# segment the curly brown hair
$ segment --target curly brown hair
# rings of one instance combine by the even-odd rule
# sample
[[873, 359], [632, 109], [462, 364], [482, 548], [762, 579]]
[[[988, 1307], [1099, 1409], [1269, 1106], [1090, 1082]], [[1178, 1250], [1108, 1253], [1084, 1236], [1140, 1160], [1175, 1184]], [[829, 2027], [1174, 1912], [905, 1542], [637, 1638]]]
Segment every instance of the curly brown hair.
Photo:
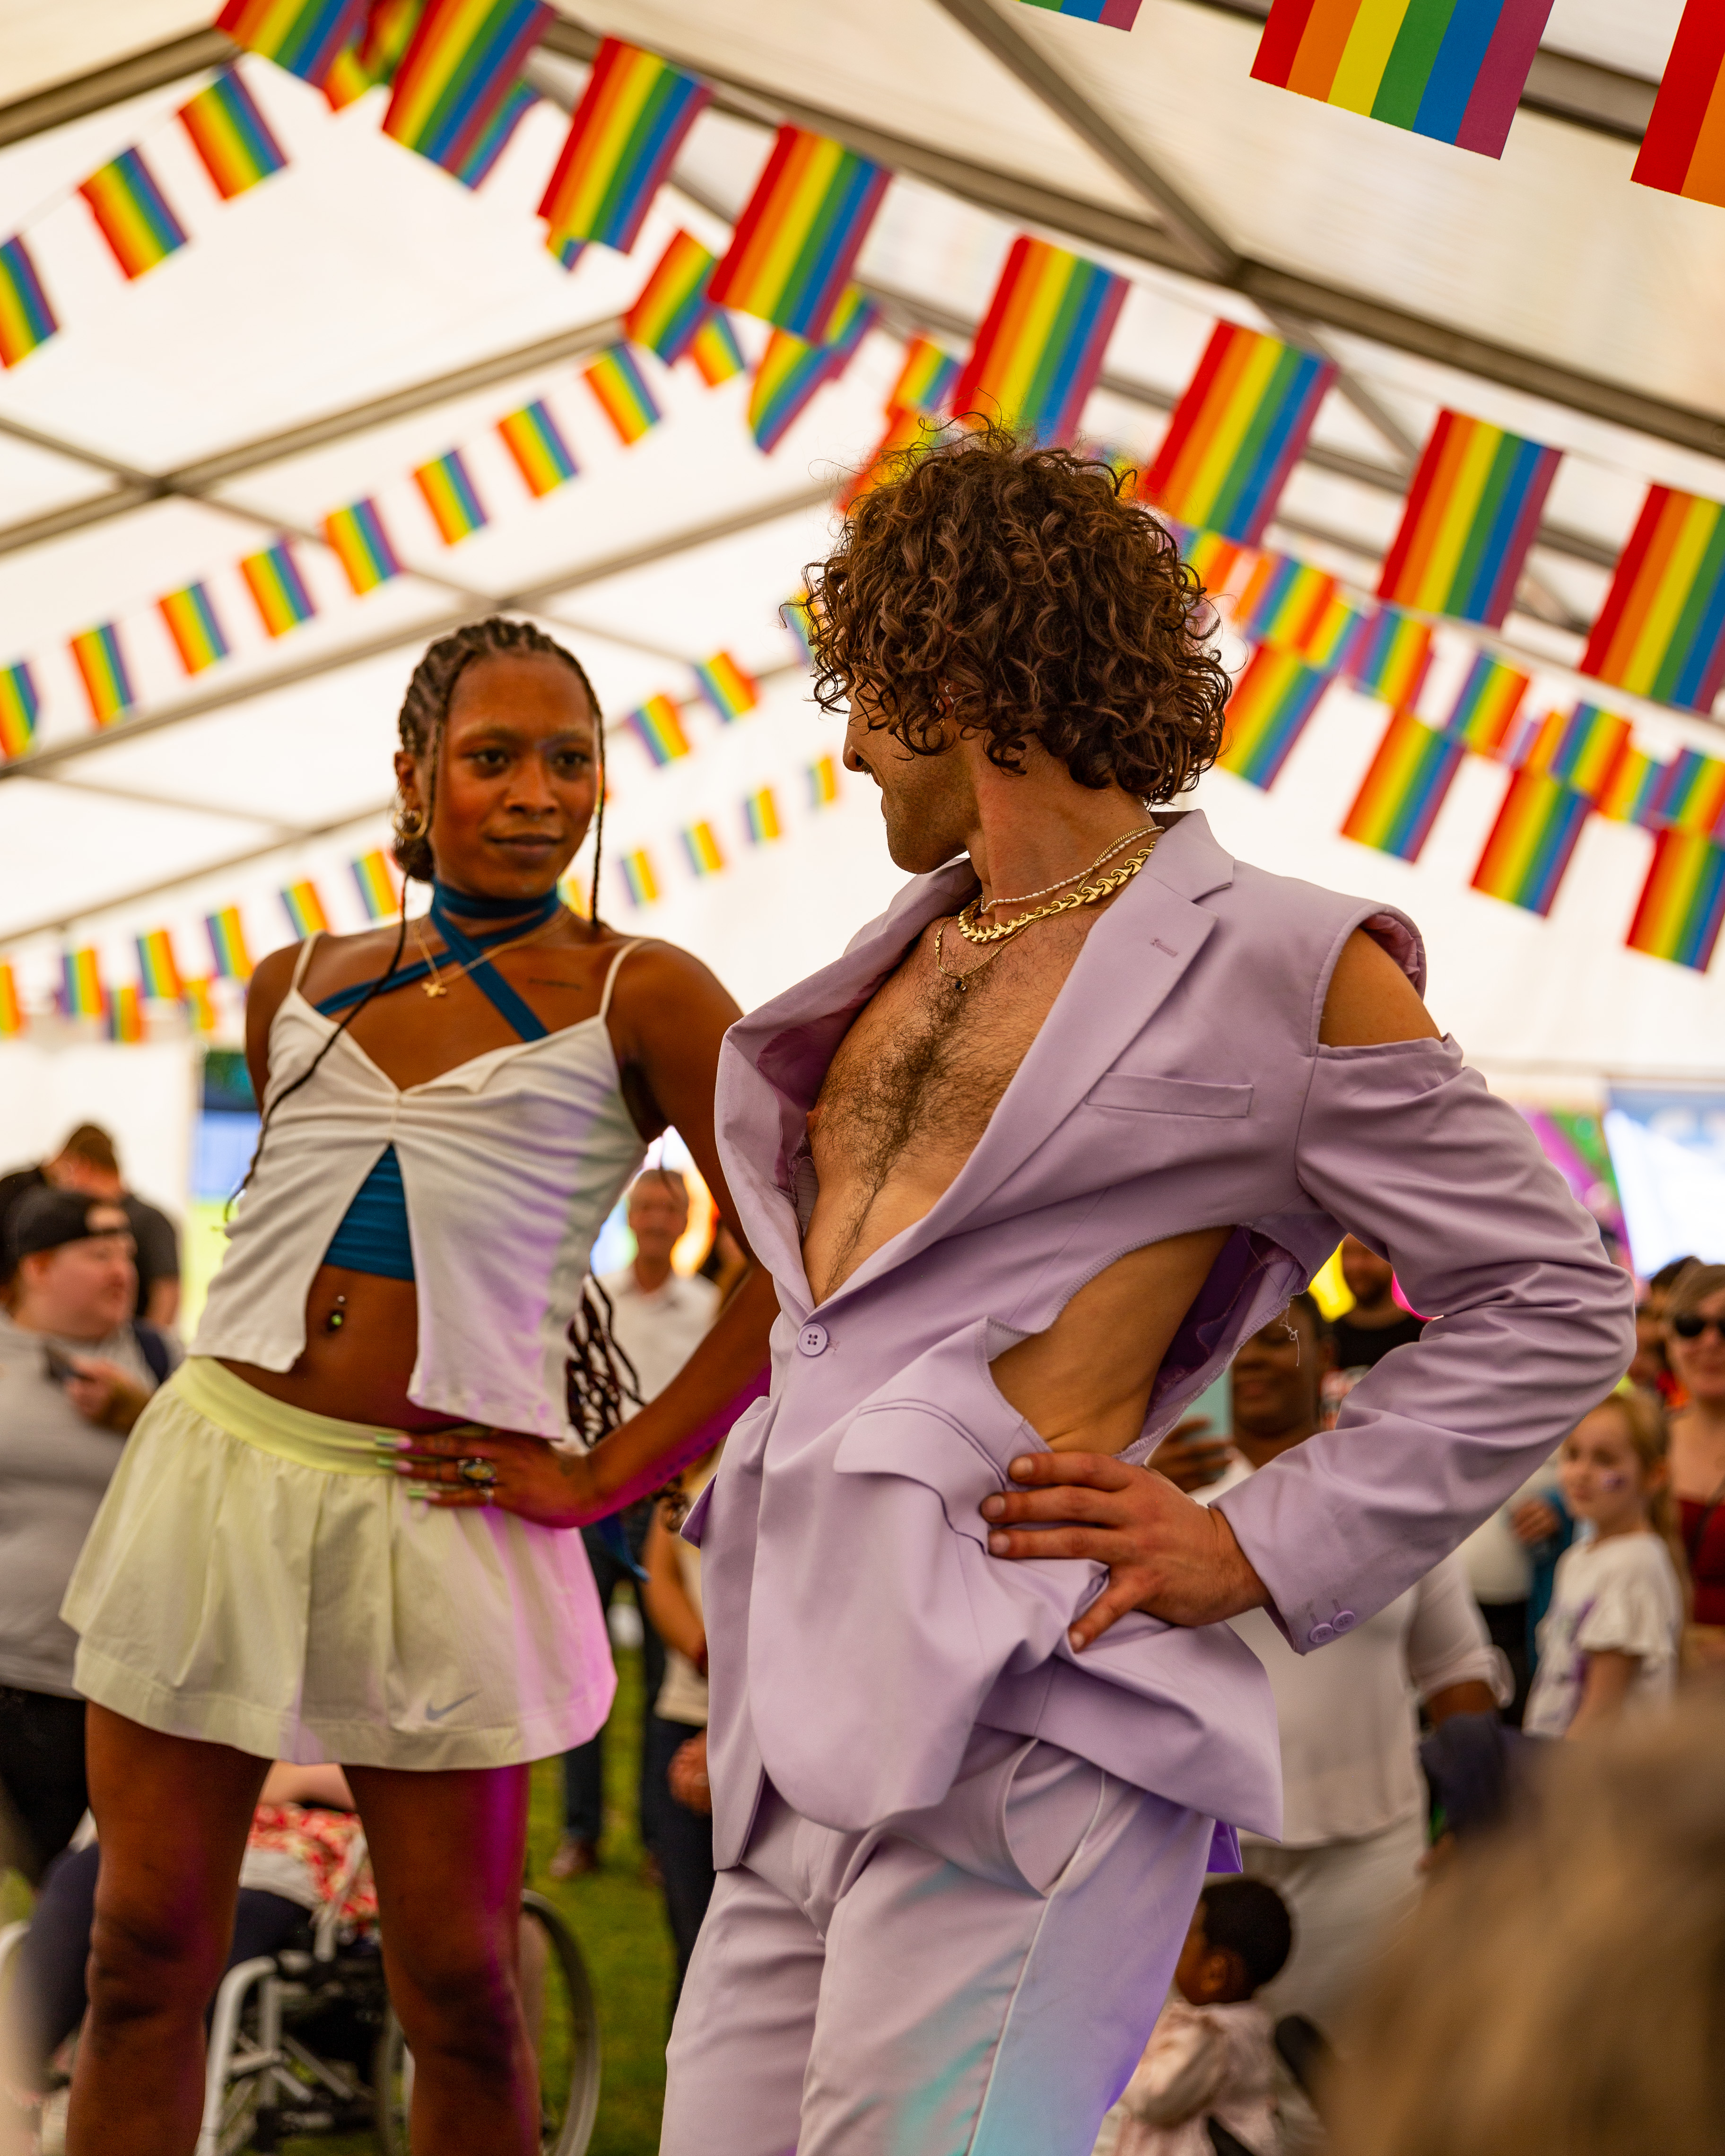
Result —
[[832, 712], [864, 685], [887, 729], [914, 754], [938, 754], [957, 735], [983, 735], [991, 762], [1016, 772], [1033, 737], [1086, 788], [1117, 784], [1144, 801], [1167, 802], [1191, 787], [1219, 753], [1230, 682], [1209, 639], [1211, 619], [1201, 585], [1168, 533], [1106, 465], [988, 424], [968, 432], [926, 437], [889, 461], [887, 477], [855, 501], [835, 551], [806, 571], [816, 700]]

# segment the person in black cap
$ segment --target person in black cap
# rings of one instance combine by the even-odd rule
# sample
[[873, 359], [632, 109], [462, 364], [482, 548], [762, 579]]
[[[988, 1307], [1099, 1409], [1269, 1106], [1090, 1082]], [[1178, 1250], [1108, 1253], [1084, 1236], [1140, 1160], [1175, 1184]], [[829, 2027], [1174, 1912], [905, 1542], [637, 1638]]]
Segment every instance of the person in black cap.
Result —
[[0, 1314], [0, 1782], [12, 1813], [13, 1861], [33, 1881], [70, 1839], [85, 1810], [84, 1705], [72, 1683], [76, 1636], [58, 1614], [64, 1589], [131, 1426], [178, 1353], [165, 1336], [132, 1319], [137, 1282], [130, 1221], [119, 1203], [47, 1186], [24, 1193], [10, 1215], [7, 1265], [17, 1271], [12, 1310]]
[[126, 1188], [113, 1137], [99, 1125], [84, 1122], [69, 1132], [57, 1152], [34, 1167], [18, 1169], [0, 1178], [0, 1281], [9, 1272], [7, 1224], [15, 1207], [27, 1196], [45, 1187], [110, 1200], [125, 1209], [134, 1240], [137, 1285], [135, 1315], [158, 1327], [172, 1327], [178, 1314], [181, 1288], [181, 1264], [178, 1235], [168, 1216]]

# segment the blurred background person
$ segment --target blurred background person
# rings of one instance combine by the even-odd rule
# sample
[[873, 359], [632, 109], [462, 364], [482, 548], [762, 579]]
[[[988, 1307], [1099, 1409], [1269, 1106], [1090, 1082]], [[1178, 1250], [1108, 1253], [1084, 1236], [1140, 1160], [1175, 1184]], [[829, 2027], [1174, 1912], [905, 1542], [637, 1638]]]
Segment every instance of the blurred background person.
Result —
[[1663, 1312], [1666, 1353], [1680, 1403], [1670, 1415], [1671, 1476], [1693, 1598], [1692, 1620], [1686, 1636], [1686, 1659], [1695, 1671], [1725, 1667], [1725, 1265], [1691, 1264], [1669, 1290]]
[[1666, 1321], [1671, 1296], [1679, 1280], [1700, 1261], [1692, 1254], [1670, 1261], [1651, 1276], [1636, 1309], [1637, 1353], [1627, 1374], [1634, 1383], [1658, 1392], [1668, 1408], [1681, 1404], [1681, 1393], [1668, 1357]]
[[43, 1184], [22, 1194], [8, 1219], [13, 1306], [0, 1314], [0, 1779], [21, 1839], [17, 1865], [33, 1883], [71, 1838], [87, 1805], [83, 1702], [72, 1684], [76, 1636], [58, 1614], [69, 1578], [133, 1423], [180, 1352], [165, 1336], [132, 1317], [137, 1285], [130, 1219], [119, 1204]]
[[1514, 1690], [1502, 1715], [1513, 1726], [1521, 1726], [1537, 1661], [1537, 1630], [1548, 1608], [1557, 1562], [1574, 1536], [1574, 1524], [1562, 1500], [1557, 1454], [1462, 1543], [1458, 1553], [1492, 1644], [1505, 1656]]
[[[1263, 1994], [1273, 2015], [1304, 2014], [1332, 2036], [1348, 1998], [1417, 1901], [1427, 1833], [1425, 1792], [1417, 1763], [1418, 1707], [1435, 1724], [1460, 1713], [1491, 1713], [1512, 1696], [1508, 1675], [1475, 1608], [1459, 1557], [1452, 1553], [1413, 1589], [1317, 1650], [1297, 1656], [1263, 1609], [1228, 1620], [1266, 1667], [1276, 1700], [1282, 1761], [1285, 1815], [1281, 1844], [1241, 1835], [1244, 1869], [1281, 1893], [1292, 1918], [1295, 1943], [1286, 1968]], [[1207, 1503], [1311, 1438], [1321, 1427], [1322, 1378], [1334, 1361], [1329, 1330], [1313, 1297], [1305, 1292], [1242, 1347], [1233, 1364], [1233, 1466], [1198, 1496]]]
[[1411, 1314], [1394, 1296], [1394, 1270], [1390, 1264], [1352, 1235], [1345, 1237], [1339, 1250], [1343, 1276], [1354, 1302], [1333, 1322], [1334, 1367], [1342, 1373], [1358, 1372], [1373, 1367], [1396, 1348], [1420, 1339], [1425, 1320]]
[[[676, 1376], [713, 1322], [722, 1301], [720, 1287], [706, 1278], [681, 1276], [672, 1268], [672, 1253], [690, 1224], [688, 1186], [677, 1171], [657, 1167], [643, 1169], [626, 1194], [626, 1219], [637, 1248], [631, 1263], [598, 1279], [611, 1304], [610, 1335], [634, 1368], [642, 1404], [653, 1400]], [[564, 1755], [565, 1830], [548, 1866], [553, 1878], [566, 1879], [594, 1871], [600, 1862], [604, 1812], [604, 1729]], [[619, 1587], [635, 1579], [657, 1504], [648, 1498], [620, 1515], [620, 1537], [611, 1522], [581, 1531], [602, 1602], [608, 1612]], [[644, 1723], [637, 1794], [642, 1841], [655, 1861], [658, 1856], [654, 1789], [646, 1745], [646, 1725], [665, 1677], [665, 1650], [647, 1611], [641, 1609]]]
[[6, 1224], [15, 1204], [31, 1192], [48, 1187], [111, 1200], [125, 1209], [134, 1242], [137, 1280], [135, 1314], [158, 1327], [171, 1327], [177, 1318], [181, 1291], [180, 1254], [177, 1231], [167, 1215], [125, 1188], [116, 1146], [110, 1134], [98, 1125], [85, 1123], [74, 1129], [54, 1156], [36, 1166], [18, 1169], [0, 1178], [0, 1253], [6, 1248]]

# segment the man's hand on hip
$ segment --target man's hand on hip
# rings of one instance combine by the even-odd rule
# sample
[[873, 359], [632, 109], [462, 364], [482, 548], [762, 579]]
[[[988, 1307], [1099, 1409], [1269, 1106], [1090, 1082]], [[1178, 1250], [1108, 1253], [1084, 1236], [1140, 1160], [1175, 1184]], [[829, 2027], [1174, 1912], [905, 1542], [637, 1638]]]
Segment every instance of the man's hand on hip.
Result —
[[1218, 1621], [1268, 1602], [1268, 1592], [1239, 1546], [1223, 1513], [1194, 1503], [1162, 1475], [1096, 1453], [1045, 1453], [1016, 1458], [1009, 1471], [1021, 1488], [986, 1499], [980, 1509], [991, 1525], [988, 1548], [999, 1558], [1088, 1558], [1109, 1566], [1110, 1578], [1103, 1591], [1076, 1622], [1069, 1634], [1075, 1650], [1086, 1647], [1132, 1609], [1185, 1627]]

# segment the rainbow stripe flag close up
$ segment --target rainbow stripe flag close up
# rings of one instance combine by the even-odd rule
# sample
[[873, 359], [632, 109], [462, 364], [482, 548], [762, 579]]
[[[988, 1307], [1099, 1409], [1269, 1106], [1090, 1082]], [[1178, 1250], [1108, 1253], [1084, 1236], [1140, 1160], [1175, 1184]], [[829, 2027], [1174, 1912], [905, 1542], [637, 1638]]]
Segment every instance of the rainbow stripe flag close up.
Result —
[[351, 45], [345, 47], [333, 58], [319, 85], [332, 112], [339, 113], [355, 103], [375, 85], [374, 78], [364, 69], [356, 49]]
[[322, 526], [326, 540], [340, 561], [355, 594], [362, 595], [403, 572], [373, 499], [365, 498], [325, 517]]
[[1704, 973], [1711, 962], [1725, 916], [1725, 847], [1691, 834], [1666, 829], [1656, 836], [1653, 859], [1626, 940], [1629, 948]]
[[1429, 626], [1394, 607], [1382, 607], [1360, 624], [1343, 662], [1343, 671], [1358, 690], [1401, 709], [1412, 707], [1418, 697], [1432, 660], [1432, 634]]
[[[459, 174], [482, 152], [495, 124], [511, 98], [522, 66], [556, 14], [546, 0], [429, 0], [395, 73], [390, 103], [382, 123], [384, 133], [451, 172]], [[517, 105], [511, 126], [526, 107]]]
[[839, 796], [839, 780], [837, 762], [829, 752], [807, 767], [810, 808], [818, 810], [835, 804]]
[[1482, 650], [1475, 654], [1443, 729], [1447, 737], [1477, 754], [1494, 757], [1513, 745], [1512, 732], [1531, 684], [1531, 677]]
[[636, 906], [642, 907], [656, 902], [661, 896], [661, 890], [649, 856], [644, 849], [634, 849], [621, 857], [620, 868], [629, 897]]
[[1725, 505], [1661, 486], [1651, 488], [1628, 544], [1619, 560], [1604, 608], [1593, 627], [1579, 670], [1616, 686], [1666, 702], [1704, 711], [1709, 710], [1725, 677]]
[[685, 354], [710, 310], [705, 290], [718, 259], [685, 230], [676, 230], [623, 320], [625, 336], [632, 342], [650, 350], [668, 366]]
[[908, 340], [901, 371], [886, 400], [886, 409], [890, 417], [905, 412], [932, 418], [942, 418], [950, 411], [952, 394], [960, 378], [962, 363], [928, 337], [917, 336]]
[[182, 1000], [187, 1024], [193, 1031], [201, 1034], [214, 1033], [218, 1022], [211, 980], [207, 977], [185, 982]]
[[1184, 562], [1194, 571], [1205, 593], [1213, 599], [1233, 595], [1248, 580], [1257, 560], [1255, 552], [1211, 530], [1194, 530], [1168, 519]]
[[100, 727], [111, 722], [135, 704], [136, 697], [115, 624], [109, 623], [84, 631], [69, 639], [69, 648], [81, 679], [94, 722]]
[[79, 189], [126, 278], [134, 280], [185, 245], [188, 239], [137, 149], [129, 148], [83, 181]]
[[732, 244], [710, 280], [706, 294], [712, 303], [750, 313], [813, 345], [829, 344], [838, 333], [839, 316], [858, 253], [879, 208], [891, 177], [886, 168], [824, 136], [790, 126], [781, 126], [765, 170], [733, 230]]
[[620, 343], [607, 350], [582, 371], [583, 377], [624, 445], [631, 446], [661, 420], [662, 413], [629, 346]]
[[523, 81], [516, 81], [506, 90], [459, 162], [451, 168], [455, 177], [471, 190], [476, 190], [487, 178], [529, 110], [541, 101], [539, 94]]
[[1024, 0], [1025, 3], [1066, 17], [1130, 31], [1134, 25], [1142, 0]]
[[1218, 323], [1140, 487], [1141, 496], [1185, 523], [1211, 528], [1239, 543], [1256, 544], [1273, 513], [1336, 372], [1333, 363], [1274, 338], [1224, 321]]
[[1421, 722], [1407, 711], [1394, 711], [1358, 793], [1341, 828], [1343, 836], [1408, 861], [1416, 861], [1466, 752], [1461, 745]]
[[1127, 280], [1083, 258], [1023, 234], [1015, 239], [976, 340], [952, 393], [952, 409], [957, 415], [988, 408], [1009, 425], [1030, 429], [1042, 442], [1066, 442], [1075, 436], [1127, 290]]
[[1656, 824], [1725, 842], [1725, 762], [1690, 748], [1683, 748], [1666, 767], [1649, 807], [1650, 819]]
[[368, 0], [228, 0], [214, 23], [236, 43], [313, 84], [321, 84], [339, 54], [358, 40], [366, 25]]
[[746, 796], [743, 805], [746, 826], [751, 844], [759, 844], [780, 839], [783, 833], [773, 788], [769, 784]]
[[1288, 557], [1267, 552], [1258, 561], [1233, 608], [1234, 623], [1240, 634], [1251, 642], [1291, 651], [1329, 671], [1337, 670], [1360, 618], [1342, 597], [1336, 578]]
[[688, 353], [707, 388], [712, 388], [744, 372], [747, 362], [728, 316], [721, 309], [708, 309], [688, 346]]
[[397, 913], [400, 904], [399, 886], [395, 871], [386, 853], [374, 849], [350, 864], [357, 890], [368, 919], [374, 921], [390, 918]]
[[229, 647], [204, 584], [200, 581], [158, 599], [157, 605], [186, 673], [195, 675], [229, 654]]
[[209, 939], [215, 970], [222, 978], [244, 982], [249, 978], [254, 969], [246, 943], [239, 907], [230, 906], [205, 918], [205, 927]]
[[23, 239], [14, 237], [0, 244], [0, 366], [11, 368], [57, 332], [59, 326]]
[[709, 88], [652, 54], [608, 36], [598, 49], [583, 93], [536, 213], [549, 225], [552, 244], [564, 239], [601, 242], [623, 253], [632, 250], [648, 209], [693, 121], [712, 96]]
[[1500, 157], [1548, 15], [1553, 0], [1274, 0], [1250, 72], [1255, 80], [1489, 157]]
[[9, 759], [27, 753], [33, 745], [41, 702], [29, 662], [23, 660], [0, 669], [0, 757]]
[[145, 996], [154, 1001], [177, 1002], [184, 991], [171, 937], [167, 929], [157, 929], [136, 938], [141, 982]]
[[260, 552], [241, 558], [238, 564], [266, 631], [273, 638], [278, 637], [312, 616], [316, 611], [287, 540], [283, 540]]
[[23, 1034], [27, 1026], [21, 999], [18, 995], [14, 969], [9, 963], [0, 963], [0, 1039], [16, 1038]]
[[770, 454], [821, 386], [840, 377], [878, 316], [878, 310], [854, 286], [847, 289], [833, 342], [817, 346], [783, 331], [774, 330], [757, 366], [751, 389], [747, 420], [757, 446]]
[[304, 878], [281, 890], [280, 896], [295, 937], [300, 942], [315, 934], [327, 933], [331, 926], [315, 883]]
[[86, 947], [62, 953], [62, 978], [61, 1005], [63, 1014], [69, 1019], [103, 1017], [107, 1002], [96, 949]]
[[544, 496], [578, 475], [578, 465], [552, 413], [542, 400], [536, 401], [497, 422], [497, 430], [530, 491], [536, 499]]
[[1380, 597], [1401, 605], [1500, 627], [1510, 607], [1561, 453], [1451, 410], [1440, 412], [1416, 468], [1397, 536], [1384, 561], [1378, 589]]
[[1657, 829], [1651, 812], [1667, 767], [1630, 744], [1620, 757], [1595, 803], [1599, 814], [1610, 820], [1634, 824], [1646, 829]]
[[778, 611], [780, 619], [797, 647], [803, 664], [806, 666], [813, 663], [813, 649], [810, 629], [810, 603], [809, 593], [803, 590], [783, 603]]
[[109, 1006], [109, 1034], [111, 1040], [120, 1045], [137, 1045], [144, 1040], [144, 1024], [140, 990], [136, 985], [123, 983], [115, 988]]
[[459, 449], [453, 449], [414, 470], [411, 475], [445, 545], [453, 545], [488, 524], [489, 517], [480, 501]]
[[657, 768], [661, 767], [691, 753], [676, 703], [666, 694], [657, 694], [626, 715], [622, 723], [634, 735]]
[[1689, 0], [1679, 25], [1630, 178], [1639, 184], [1718, 206], [1725, 206], [1725, 11], [1713, 0]]
[[1264, 789], [1273, 785], [1300, 735], [1315, 711], [1332, 676], [1292, 654], [1264, 647], [1255, 650], [1235, 684], [1227, 706], [1224, 746], [1219, 761], [1222, 767]]
[[699, 877], [719, 872], [726, 866], [725, 859], [710, 821], [703, 819], [684, 829], [681, 834], [687, 858], [693, 873]]
[[1585, 796], [1595, 807], [1600, 803], [1629, 746], [1631, 729], [1629, 720], [1584, 702], [1568, 713], [1553, 711], [1540, 721], [1521, 758], [1521, 769], [1552, 777]]
[[758, 686], [752, 678], [729, 654], [721, 651], [707, 662], [696, 664], [693, 670], [701, 690], [722, 722], [729, 723], [757, 706], [759, 701]]
[[177, 115], [214, 186], [223, 198], [231, 200], [285, 167], [288, 161], [242, 76], [230, 67], [180, 108]]
[[1514, 773], [1472, 879], [1472, 888], [1543, 916], [1548, 914], [1592, 805], [1587, 797], [1547, 774], [1522, 770]]

